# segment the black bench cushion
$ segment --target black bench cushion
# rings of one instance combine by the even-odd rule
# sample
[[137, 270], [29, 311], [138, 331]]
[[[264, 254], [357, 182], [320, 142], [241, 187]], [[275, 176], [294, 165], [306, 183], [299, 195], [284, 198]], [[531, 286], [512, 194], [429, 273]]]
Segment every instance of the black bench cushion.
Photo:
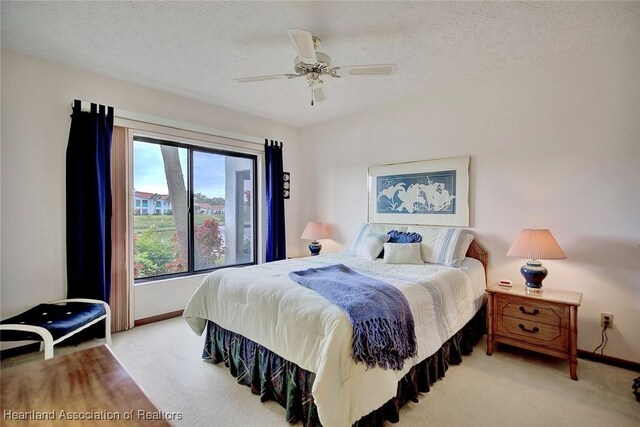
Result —
[[[41, 304], [13, 317], [1, 321], [0, 324], [22, 324], [42, 327], [48, 330], [55, 340], [106, 314], [105, 308], [103, 304], [93, 303], [69, 302], [60, 304]], [[39, 335], [34, 333], [21, 331], [2, 331], [0, 340], [5, 341], [14, 341], [31, 340], [40, 341], [43, 339]]]

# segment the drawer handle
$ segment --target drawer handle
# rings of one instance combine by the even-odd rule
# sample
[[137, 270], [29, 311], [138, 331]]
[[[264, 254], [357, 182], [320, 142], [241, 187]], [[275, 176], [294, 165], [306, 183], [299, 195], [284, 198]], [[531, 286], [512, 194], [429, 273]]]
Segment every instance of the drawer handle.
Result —
[[531, 315], [535, 315], [534, 316], [540, 313], [538, 309], [535, 309], [531, 312], [527, 312], [525, 308], [522, 306], [520, 306], [519, 309], [523, 314]]
[[519, 328], [523, 331], [531, 333], [535, 333], [539, 332], [539, 328], [537, 327], [533, 327], [533, 329], [527, 329], [523, 324], [519, 324]]

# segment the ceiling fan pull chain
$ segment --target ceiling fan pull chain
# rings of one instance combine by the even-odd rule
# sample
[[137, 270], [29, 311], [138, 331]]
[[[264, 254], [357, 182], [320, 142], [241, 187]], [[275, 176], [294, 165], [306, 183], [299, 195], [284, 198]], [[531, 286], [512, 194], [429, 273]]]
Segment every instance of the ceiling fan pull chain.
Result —
[[311, 106], [314, 106], [314, 95], [313, 86], [310, 86], [311, 92]]

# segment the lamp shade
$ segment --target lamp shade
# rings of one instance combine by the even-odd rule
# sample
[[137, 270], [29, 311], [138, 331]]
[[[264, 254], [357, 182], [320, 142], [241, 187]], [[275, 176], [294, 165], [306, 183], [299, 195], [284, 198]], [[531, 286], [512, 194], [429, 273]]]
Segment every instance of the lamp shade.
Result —
[[323, 223], [317, 222], [308, 222], [308, 223], [303, 232], [300, 239], [318, 240], [316, 239], [325, 239], [329, 237], [328, 233]]
[[507, 253], [507, 256], [531, 259], [565, 259], [566, 256], [551, 233], [548, 229], [523, 229], [519, 234]]

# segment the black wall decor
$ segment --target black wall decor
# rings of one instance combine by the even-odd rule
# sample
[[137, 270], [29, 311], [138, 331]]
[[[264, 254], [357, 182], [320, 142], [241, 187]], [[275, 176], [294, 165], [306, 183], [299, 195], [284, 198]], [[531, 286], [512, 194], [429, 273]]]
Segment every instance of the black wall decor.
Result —
[[284, 199], [290, 199], [290, 173], [288, 172], [283, 172], [283, 195]]

